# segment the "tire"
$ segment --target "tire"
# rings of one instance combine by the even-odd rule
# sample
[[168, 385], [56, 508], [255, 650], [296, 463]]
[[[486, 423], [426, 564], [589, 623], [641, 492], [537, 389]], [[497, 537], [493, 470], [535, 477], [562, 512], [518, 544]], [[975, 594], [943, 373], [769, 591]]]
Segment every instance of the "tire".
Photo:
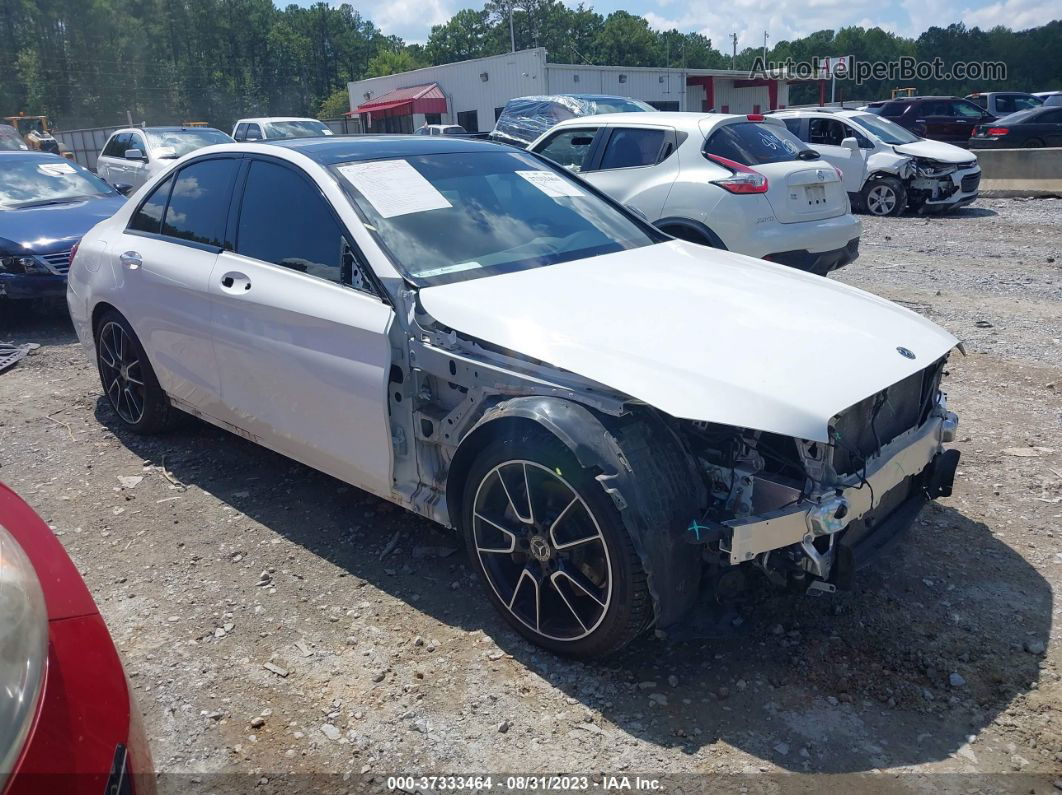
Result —
[[161, 387], [139, 340], [126, 319], [116, 311], [110, 310], [100, 318], [95, 329], [95, 344], [98, 370], [105, 397], [124, 427], [136, 433], [146, 435], [158, 433], [168, 429], [175, 423], [177, 413]]
[[866, 183], [861, 192], [861, 202], [864, 212], [880, 217], [897, 216], [902, 215], [907, 203], [907, 196], [905, 187], [901, 181], [892, 177], [882, 177]]
[[1043, 140], [1036, 138], [1030, 138], [1025, 141], [1024, 146], [1026, 148], [1040, 148], [1046, 146]]
[[583, 469], [565, 445], [545, 430], [528, 427], [515, 437], [496, 437], [478, 454], [468, 473], [462, 507], [462, 531], [472, 566], [482, 575], [490, 600], [512, 626], [527, 639], [554, 652], [583, 660], [611, 655], [631, 642], [652, 622], [652, 608], [644, 570], [616, 508], [589, 470]]

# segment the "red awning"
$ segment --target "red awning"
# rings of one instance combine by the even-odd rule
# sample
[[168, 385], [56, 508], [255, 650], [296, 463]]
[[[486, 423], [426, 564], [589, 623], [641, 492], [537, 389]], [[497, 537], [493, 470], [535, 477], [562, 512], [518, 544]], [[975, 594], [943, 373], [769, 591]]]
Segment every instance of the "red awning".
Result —
[[355, 109], [354, 113], [377, 113], [387, 116], [398, 116], [416, 113], [447, 113], [446, 98], [436, 82], [429, 84], [397, 89], [387, 92], [360, 105]]

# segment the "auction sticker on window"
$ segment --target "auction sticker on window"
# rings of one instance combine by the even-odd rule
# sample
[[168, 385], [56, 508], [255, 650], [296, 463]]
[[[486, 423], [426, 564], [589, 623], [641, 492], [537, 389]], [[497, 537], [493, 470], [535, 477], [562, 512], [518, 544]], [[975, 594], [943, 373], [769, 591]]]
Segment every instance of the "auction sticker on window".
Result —
[[439, 209], [452, 208], [451, 203], [406, 160], [388, 160], [340, 165], [338, 170], [372, 205], [380, 215], [386, 218]]
[[77, 172], [74, 167], [67, 163], [64, 162], [60, 163], [42, 163], [38, 165], [38, 170], [44, 174], [49, 176], [60, 177], [66, 174], [73, 174]]
[[551, 197], [555, 198], [566, 197], [581, 197], [585, 195], [581, 189], [558, 174], [548, 171], [521, 171], [515, 172], [521, 177]]

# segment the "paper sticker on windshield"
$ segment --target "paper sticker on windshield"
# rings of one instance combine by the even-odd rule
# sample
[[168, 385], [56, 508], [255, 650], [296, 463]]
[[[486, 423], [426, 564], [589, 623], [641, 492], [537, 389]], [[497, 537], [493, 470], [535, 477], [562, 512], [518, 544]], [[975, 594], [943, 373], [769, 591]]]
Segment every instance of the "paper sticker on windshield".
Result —
[[77, 172], [71, 164], [64, 162], [60, 163], [44, 163], [38, 164], [38, 170], [45, 175], [56, 177], [60, 177], [66, 174], [73, 174]]
[[567, 197], [581, 197], [585, 195], [581, 189], [558, 174], [548, 171], [520, 171], [515, 173], [539, 189], [547, 195], [554, 198]]
[[380, 215], [386, 218], [452, 207], [443, 195], [411, 165], [406, 160], [388, 160], [342, 165], [337, 168], [349, 182], [370, 202]]

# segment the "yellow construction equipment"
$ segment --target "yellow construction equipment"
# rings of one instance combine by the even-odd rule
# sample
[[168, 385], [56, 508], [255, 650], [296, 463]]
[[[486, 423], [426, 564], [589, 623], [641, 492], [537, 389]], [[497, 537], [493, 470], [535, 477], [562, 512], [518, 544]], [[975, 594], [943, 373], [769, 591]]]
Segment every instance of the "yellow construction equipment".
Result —
[[16, 116], [5, 117], [4, 121], [14, 127], [22, 137], [29, 149], [61, 155], [68, 159], [73, 159], [73, 154], [56, 140], [52, 134], [52, 128], [46, 115], [27, 115], [23, 112]]

